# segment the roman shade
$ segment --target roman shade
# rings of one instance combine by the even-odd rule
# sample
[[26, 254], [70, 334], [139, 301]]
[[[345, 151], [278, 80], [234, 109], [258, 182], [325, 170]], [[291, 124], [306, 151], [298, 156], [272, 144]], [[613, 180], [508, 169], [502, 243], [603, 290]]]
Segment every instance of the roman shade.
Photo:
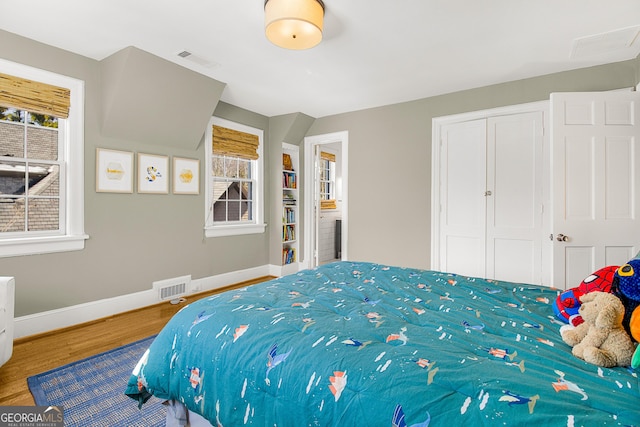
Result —
[[223, 155], [241, 158], [251, 160], [257, 160], [259, 156], [257, 151], [259, 146], [259, 139], [257, 135], [247, 133], [238, 131], [215, 125], [213, 125], [213, 153], [217, 155]]
[[49, 115], [64, 119], [68, 118], [70, 105], [70, 90], [68, 89], [17, 77], [0, 73], [0, 106], [14, 108], [28, 111], [39, 114]]
[[335, 199], [331, 199], [329, 200], [322, 200], [320, 201], [321, 205], [321, 210], [334, 209], [336, 209], [337, 208]]
[[336, 158], [335, 154], [324, 152], [321, 151], [320, 156], [321, 154], [321, 159], [326, 160], [328, 160], [335, 163], [336, 159]]

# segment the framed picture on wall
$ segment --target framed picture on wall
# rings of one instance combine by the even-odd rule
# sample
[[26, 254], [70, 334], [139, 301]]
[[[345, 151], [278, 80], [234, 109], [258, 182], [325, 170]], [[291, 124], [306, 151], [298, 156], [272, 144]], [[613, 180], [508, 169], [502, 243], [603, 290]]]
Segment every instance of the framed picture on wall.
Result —
[[133, 153], [129, 152], [113, 150], [101, 148], [96, 148], [96, 192], [129, 193], [133, 193]]
[[168, 156], [138, 153], [138, 193], [168, 194], [169, 172], [169, 160]]
[[173, 194], [199, 194], [199, 160], [179, 157], [173, 157]]

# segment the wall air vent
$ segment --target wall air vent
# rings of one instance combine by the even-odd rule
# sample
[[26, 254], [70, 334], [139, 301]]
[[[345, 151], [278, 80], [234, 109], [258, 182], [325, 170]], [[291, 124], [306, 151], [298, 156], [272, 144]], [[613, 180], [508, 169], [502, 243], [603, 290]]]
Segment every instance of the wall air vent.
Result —
[[191, 275], [184, 276], [158, 281], [152, 283], [153, 289], [157, 291], [159, 301], [165, 301], [169, 300], [173, 303], [178, 303], [181, 297], [189, 294], [191, 290]]

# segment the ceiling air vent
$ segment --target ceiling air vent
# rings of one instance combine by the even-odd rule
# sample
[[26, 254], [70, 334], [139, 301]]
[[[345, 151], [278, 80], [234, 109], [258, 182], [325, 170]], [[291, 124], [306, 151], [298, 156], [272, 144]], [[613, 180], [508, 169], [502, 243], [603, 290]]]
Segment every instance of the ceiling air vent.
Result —
[[578, 38], [573, 41], [571, 56], [572, 59], [587, 59], [596, 56], [604, 56], [614, 54], [624, 54], [624, 57], [633, 58], [640, 53], [640, 41], [638, 41], [640, 33], [640, 26], [634, 26], [594, 35]]

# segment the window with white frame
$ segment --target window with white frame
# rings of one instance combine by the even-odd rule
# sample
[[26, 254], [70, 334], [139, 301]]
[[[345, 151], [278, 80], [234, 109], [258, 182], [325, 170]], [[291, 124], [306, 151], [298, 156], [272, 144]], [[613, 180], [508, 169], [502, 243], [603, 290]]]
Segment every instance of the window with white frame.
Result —
[[320, 164], [319, 170], [320, 174], [319, 179], [319, 183], [320, 187], [319, 191], [321, 210], [329, 209], [336, 209], [335, 186], [335, 155], [331, 153], [321, 152], [319, 166]]
[[206, 138], [207, 142], [205, 151], [207, 183], [206, 202], [206, 218], [205, 229], [207, 237], [260, 233], [264, 232], [265, 226], [263, 219], [263, 172], [262, 145], [263, 131], [258, 129], [219, 118], [213, 117], [209, 124]]
[[0, 60], [0, 256], [10, 256], [76, 250], [84, 248], [84, 241], [87, 237], [84, 233], [84, 145], [83, 136], [84, 84], [79, 80], [7, 61]]

